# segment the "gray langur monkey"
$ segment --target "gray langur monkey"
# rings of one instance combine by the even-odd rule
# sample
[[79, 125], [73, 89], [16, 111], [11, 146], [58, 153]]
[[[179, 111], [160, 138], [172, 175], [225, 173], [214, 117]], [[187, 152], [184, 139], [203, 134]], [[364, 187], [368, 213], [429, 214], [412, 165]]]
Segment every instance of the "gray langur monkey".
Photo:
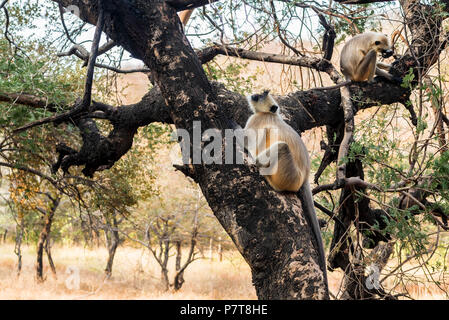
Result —
[[391, 65], [377, 61], [377, 54], [380, 54], [383, 58], [387, 58], [393, 55], [393, 50], [386, 35], [381, 33], [368, 32], [354, 36], [343, 47], [340, 58], [340, 69], [347, 80], [334, 86], [315, 88], [318, 90], [328, 90], [338, 88], [350, 84], [354, 81], [358, 82], [365, 81], [372, 83], [375, 74], [397, 83], [402, 83], [401, 79], [389, 73]]
[[249, 136], [254, 133], [256, 137], [253, 147], [248, 144], [248, 150], [250, 154], [255, 160], [257, 166], [262, 167], [268, 167], [273, 165], [273, 162], [277, 162], [277, 168], [268, 174], [264, 176], [272, 188], [279, 192], [283, 191], [298, 192], [302, 193], [303, 209], [308, 223], [311, 227], [318, 247], [319, 258], [325, 281], [327, 283], [326, 263], [323, 245], [318, 221], [316, 215], [311, 191], [308, 179], [310, 172], [310, 161], [308, 151], [298, 133], [282, 119], [279, 113], [280, 109], [278, 104], [270, 94], [268, 89], [261, 94], [254, 94], [247, 97], [248, 102], [253, 112], [247, 121], [245, 128], [245, 134]]

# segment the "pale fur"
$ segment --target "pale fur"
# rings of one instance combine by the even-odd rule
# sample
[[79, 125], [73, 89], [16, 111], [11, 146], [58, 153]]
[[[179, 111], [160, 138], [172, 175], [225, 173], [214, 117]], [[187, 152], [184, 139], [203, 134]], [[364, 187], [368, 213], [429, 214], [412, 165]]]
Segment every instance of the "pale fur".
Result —
[[346, 79], [354, 81], [367, 81], [372, 82], [375, 74], [391, 79], [392, 77], [389, 73], [379, 69], [380, 68], [387, 70], [392, 66], [386, 64], [377, 62], [377, 55], [388, 50], [392, 50], [392, 48], [387, 37], [383, 33], [367, 32], [353, 37], [343, 47], [340, 58], [340, 68]]
[[382, 54], [383, 51], [390, 50], [392, 53], [392, 48], [387, 37], [383, 33], [367, 32], [355, 36], [348, 41], [343, 47], [340, 58], [340, 69], [347, 80], [333, 86], [314, 88], [314, 90], [331, 90], [351, 84], [353, 81], [360, 82], [364, 81], [373, 82], [374, 76], [375, 75], [381, 76], [391, 81], [401, 81], [388, 72], [392, 66], [378, 61], [377, 54]]
[[[308, 151], [298, 133], [282, 119], [279, 113], [279, 106], [272, 96], [266, 90], [263, 94], [259, 95], [248, 96], [248, 102], [254, 114], [250, 116], [246, 123], [245, 130], [249, 130], [254, 129], [257, 134], [259, 129], [263, 129], [267, 130], [266, 139], [256, 139], [261, 140], [256, 150], [249, 150], [250, 154], [256, 159], [256, 164], [260, 166], [268, 166], [269, 164], [263, 163], [264, 159], [274, 160], [266, 156], [261, 159], [261, 155], [265, 153], [271, 153], [272, 148], [278, 148], [278, 163], [277, 170], [273, 174], [264, 176], [273, 189], [277, 191], [287, 191], [298, 192], [302, 194], [302, 203], [305, 216], [312, 229], [318, 248], [319, 257], [325, 283], [327, 284], [326, 260], [319, 226], [314, 207], [313, 198], [308, 180], [310, 172], [310, 163]], [[269, 132], [274, 129], [277, 129], [277, 139]], [[278, 107], [275, 113], [269, 110], [274, 106]], [[258, 96], [258, 100], [254, 101], [252, 97]]]
[[[251, 97], [249, 97], [249, 103], [254, 113], [248, 120], [245, 127], [245, 130], [251, 129], [256, 130], [263, 129], [267, 130], [267, 138], [265, 141], [261, 140], [256, 150], [249, 150], [252, 155], [256, 157], [256, 163], [261, 163], [260, 158], [268, 158], [269, 151], [273, 148], [278, 148], [278, 168], [274, 174], [265, 176], [269, 184], [277, 191], [288, 191], [297, 192], [307, 179], [310, 169], [310, 162], [307, 150], [298, 133], [285, 122], [279, 115], [279, 106], [269, 93], [267, 97], [257, 102], [251, 101]], [[275, 113], [270, 112], [270, 108], [274, 105], [278, 107]], [[271, 131], [276, 128], [276, 133]], [[266, 157], [261, 157], [263, 152]]]

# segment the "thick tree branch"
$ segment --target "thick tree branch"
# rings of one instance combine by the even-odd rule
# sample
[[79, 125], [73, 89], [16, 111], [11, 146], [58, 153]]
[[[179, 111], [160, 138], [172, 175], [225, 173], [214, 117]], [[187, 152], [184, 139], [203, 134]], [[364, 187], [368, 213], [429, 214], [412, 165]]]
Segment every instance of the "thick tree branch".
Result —
[[202, 63], [205, 63], [213, 59], [218, 54], [247, 59], [251, 60], [284, 64], [305, 67], [328, 73], [332, 80], [336, 82], [340, 77], [334, 66], [327, 60], [316, 57], [298, 56], [291, 56], [258, 52], [227, 46], [216, 44], [216, 45], [209, 47], [197, 52], [199, 58]]

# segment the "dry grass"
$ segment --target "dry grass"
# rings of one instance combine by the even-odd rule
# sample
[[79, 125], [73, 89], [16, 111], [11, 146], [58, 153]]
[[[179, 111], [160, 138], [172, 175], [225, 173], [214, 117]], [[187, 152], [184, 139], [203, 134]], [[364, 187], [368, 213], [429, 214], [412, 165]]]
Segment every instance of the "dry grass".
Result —
[[[49, 269], [44, 269], [47, 277], [45, 282], [40, 284], [35, 281], [34, 273], [35, 253], [34, 247], [24, 247], [23, 258], [23, 269], [20, 277], [16, 277], [16, 257], [13, 252], [13, 244], [0, 245], [0, 299], [256, 299], [255, 291], [251, 283], [251, 277], [249, 268], [240, 255], [235, 252], [225, 252], [223, 261], [204, 259], [197, 260], [186, 270], [185, 277], [186, 282], [179, 292], [163, 292], [160, 280], [160, 270], [154, 259], [150, 258], [146, 251], [129, 247], [119, 247], [114, 263], [113, 275], [111, 279], [104, 281], [104, 268], [108, 252], [103, 248], [90, 249], [81, 247], [54, 247], [53, 256], [57, 269], [57, 280], [53, 277]], [[80, 271], [80, 290], [69, 290], [66, 286], [65, 282], [68, 276], [65, 271], [71, 266], [76, 266]]]
[[[160, 281], [160, 270], [154, 259], [144, 250], [130, 247], [119, 247], [115, 258], [113, 276], [105, 282], [103, 270], [107, 256], [107, 250], [103, 248], [64, 247], [56, 246], [53, 250], [53, 257], [57, 268], [58, 278], [54, 278], [49, 269], [45, 267], [46, 279], [45, 283], [37, 283], [34, 276], [35, 272], [34, 267], [36, 254], [34, 246], [24, 246], [23, 251], [23, 269], [20, 277], [16, 277], [16, 257], [13, 252], [13, 244], [1, 244], [0, 249], [0, 299], [158, 299], [187, 299], [191, 300], [214, 299], [257, 299], [255, 290], [252, 285], [250, 269], [237, 251], [225, 251], [223, 257], [223, 261], [204, 259], [197, 260], [188, 268], [185, 274], [185, 283], [179, 292], [169, 291], [164, 291]], [[423, 283], [408, 283], [407, 288], [414, 299], [443, 299], [447, 298], [437, 286]], [[80, 290], [71, 290], [67, 288], [66, 283], [67, 276], [66, 272], [68, 267], [77, 267], [80, 272]], [[337, 293], [343, 273], [338, 271], [329, 273], [329, 287], [332, 292]], [[170, 265], [174, 263], [172, 258]]]

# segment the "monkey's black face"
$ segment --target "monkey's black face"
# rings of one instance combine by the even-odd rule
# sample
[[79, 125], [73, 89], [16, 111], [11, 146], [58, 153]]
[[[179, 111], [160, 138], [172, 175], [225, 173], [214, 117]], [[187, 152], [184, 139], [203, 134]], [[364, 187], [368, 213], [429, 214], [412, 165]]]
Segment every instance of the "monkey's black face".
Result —
[[266, 97], [267, 97], [267, 96], [269, 92], [269, 90], [265, 90], [262, 94], [255, 94], [251, 96], [251, 100], [255, 102], [257, 102], [262, 99]]
[[274, 105], [270, 107], [270, 112], [272, 113], [276, 113], [278, 109], [278, 106]]
[[387, 58], [392, 56], [394, 52], [393, 51], [392, 49], [388, 49], [386, 50], [382, 50], [381, 54], [383, 58]]

